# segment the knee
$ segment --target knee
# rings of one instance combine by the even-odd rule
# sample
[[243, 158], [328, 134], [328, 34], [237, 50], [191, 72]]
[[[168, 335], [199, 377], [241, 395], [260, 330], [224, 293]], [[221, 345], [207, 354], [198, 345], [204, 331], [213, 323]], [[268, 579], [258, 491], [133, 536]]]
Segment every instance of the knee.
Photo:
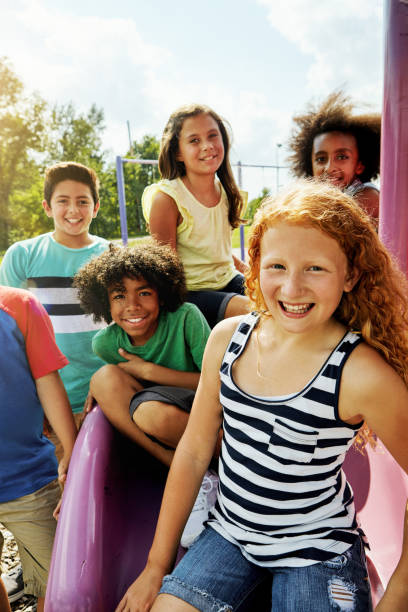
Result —
[[133, 422], [146, 434], [153, 436], [158, 439], [161, 440], [166, 438], [174, 420], [177, 410], [174, 406], [158, 401], [147, 401], [140, 404], [133, 415]]
[[245, 296], [240, 295], [236, 295], [229, 300], [225, 311], [224, 318], [227, 318], [240, 315], [247, 314], [250, 310], [250, 306], [249, 299]]
[[96, 400], [100, 394], [105, 394], [108, 392], [114, 391], [120, 384], [121, 372], [117, 365], [107, 364], [94, 373], [90, 381], [90, 392]]

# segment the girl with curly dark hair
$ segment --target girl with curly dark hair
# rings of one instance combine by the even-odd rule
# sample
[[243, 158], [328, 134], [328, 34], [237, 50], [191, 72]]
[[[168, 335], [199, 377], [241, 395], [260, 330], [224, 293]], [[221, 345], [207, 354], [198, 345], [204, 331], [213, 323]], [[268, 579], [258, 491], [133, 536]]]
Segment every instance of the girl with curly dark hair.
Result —
[[356, 198], [362, 208], [374, 219], [378, 219], [379, 207], [379, 189], [371, 181], [379, 175], [380, 156], [381, 116], [377, 113], [358, 115], [353, 114], [354, 105], [342, 91], [335, 91], [319, 107], [309, 106], [306, 112], [293, 117], [295, 125], [289, 144], [292, 153], [289, 158], [293, 174], [298, 177], [319, 177], [327, 180]]
[[194, 305], [184, 302], [186, 291], [183, 267], [174, 251], [150, 239], [133, 248], [110, 245], [110, 249], [89, 262], [75, 275], [74, 282], [83, 309], [97, 321], [104, 320], [111, 325], [95, 334], [92, 347], [95, 353], [108, 364], [95, 373], [90, 382], [90, 393], [114, 427], [133, 440], [165, 464], [170, 464], [175, 448], [188, 420], [188, 415], [199, 379], [204, 348], [209, 334], [209, 327], [201, 313]]

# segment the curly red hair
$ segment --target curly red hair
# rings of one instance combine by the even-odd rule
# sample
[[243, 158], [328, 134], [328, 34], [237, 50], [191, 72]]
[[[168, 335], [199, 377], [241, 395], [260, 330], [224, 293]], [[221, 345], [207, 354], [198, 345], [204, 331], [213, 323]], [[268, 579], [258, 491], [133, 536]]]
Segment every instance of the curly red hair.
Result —
[[407, 280], [380, 240], [368, 216], [355, 202], [352, 198], [329, 184], [311, 179], [300, 179], [277, 197], [265, 199], [255, 216], [249, 244], [249, 254], [250, 264], [246, 276], [247, 293], [254, 309], [265, 313], [266, 307], [259, 285], [260, 248], [263, 236], [267, 229], [281, 222], [312, 227], [318, 229], [336, 240], [346, 256], [350, 270], [357, 270], [360, 278], [350, 293], [344, 293], [337, 309], [334, 314], [335, 318], [349, 329], [360, 333], [366, 342], [378, 351], [408, 385], [408, 287]]

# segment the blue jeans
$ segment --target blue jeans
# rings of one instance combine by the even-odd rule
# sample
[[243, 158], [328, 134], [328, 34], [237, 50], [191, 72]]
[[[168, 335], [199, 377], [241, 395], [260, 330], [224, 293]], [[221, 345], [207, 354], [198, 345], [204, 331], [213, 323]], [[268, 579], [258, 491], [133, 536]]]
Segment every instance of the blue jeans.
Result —
[[[372, 608], [370, 588], [366, 566], [364, 550], [359, 538], [346, 552], [327, 561], [300, 568], [262, 568], [248, 561], [237, 546], [228, 541], [210, 527], [207, 527], [180, 562], [171, 575], [165, 576], [160, 593], [171, 594], [189, 603], [202, 612], [224, 612], [235, 611], [251, 594], [258, 585], [266, 580], [272, 581], [271, 601], [270, 612], [322, 612], [339, 611], [370, 612]], [[251, 606], [250, 610], [264, 610], [265, 601], [261, 605]]]

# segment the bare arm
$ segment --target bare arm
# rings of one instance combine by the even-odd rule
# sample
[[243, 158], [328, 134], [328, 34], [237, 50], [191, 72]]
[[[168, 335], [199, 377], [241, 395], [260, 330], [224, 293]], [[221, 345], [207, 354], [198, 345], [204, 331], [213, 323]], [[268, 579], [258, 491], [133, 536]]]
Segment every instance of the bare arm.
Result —
[[376, 350], [363, 343], [355, 349], [344, 367], [339, 400], [339, 409], [340, 417], [347, 422], [357, 422], [364, 420], [367, 424], [378, 436], [405, 472], [408, 472], [408, 390], [402, 379], [390, 365], [386, 363]]
[[172, 568], [183, 529], [192, 508], [204, 475], [212, 456], [222, 420], [222, 411], [219, 401], [219, 389], [220, 383], [219, 370], [224, 352], [234, 326], [230, 320], [221, 322], [211, 333], [204, 355], [202, 374], [187, 427], [177, 447], [167, 481], [156, 532], [145, 569], [128, 590], [117, 608], [117, 612], [149, 610], [160, 588], [162, 579]]
[[35, 382], [39, 399], [45, 414], [53, 429], [61, 442], [64, 452], [58, 468], [58, 472], [60, 483], [65, 481], [69, 463], [77, 433], [76, 427], [67, 395], [64, 387], [58, 372], [54, 371], [42, 377], [38, 378]]
[[234, 264], [236, 270], [242, 274], [245, 274], [248, 269], [248, 267], [246, 263], [240, 259], [238, 258], [233, 254], [232, 256]]
[[168, 245], [176, 251], [177, 239], [176, 235], [177, 227], [181, 221], [181, 216], [173, 199], [168, 195], [162, 192], [158, 192], [153, 199], [149, 220], [149, 230], [151, 235], [161, 243]]
[[144, 360], [138, 356], [127, 352], [123, 349], [119, 349], [119, 354], [129, 361], [119, 363], [118, 367], [137, 379], [153, 382], [162, 385], [183, 387], [194, 390], [197, 388], [200, 376], [200, 372], [188, 372], [176, 370]]

